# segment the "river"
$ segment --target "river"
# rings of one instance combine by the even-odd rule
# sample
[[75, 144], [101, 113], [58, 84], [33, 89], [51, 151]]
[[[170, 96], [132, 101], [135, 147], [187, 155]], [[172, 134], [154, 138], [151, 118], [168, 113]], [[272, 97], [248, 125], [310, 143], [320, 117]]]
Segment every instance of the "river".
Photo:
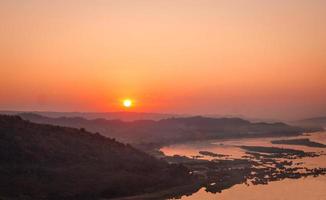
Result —
[[[251, 185], [239, 184], [215, 194], [205, 191], [205, 187], [190, 196], [182, 196], [181, 200], [204, 200], [208, 199], [227, 200], [235, 199], [248, 200], [259, 200], [263, 199], [268, 200], [318, 200], [326, 200], [326, 176], [319, 176], [317, 177], [311, 177], [296, 179], [286, 179], [279, 181], [270, 182], [266, 185]], [[212, 160], [212, 157], [200, 155], [198, 151], [207, 151], [220, 154], [229, 155], [227, 159], [240, 158], [247, 153], [239, 147], [243, 145], [248, 146], [262, 146], [288, 148], [292, 149], [303, 150], [306, 152], [313, 152], [324, 153], [326, 148], [309, 147], [298, 145], [294, 145], [272, 144], [271, 141], [281, 139], [291, 139], [308, 138], [312, 141], [320, 143], [326, 144], [326, 132], [316, 132], [294, 137], [266, 138], [233, 139], [225, 140], [213, 140], [190, 142], [181, 144], [177, 144], [161, 148], [161, 151], [166, 155], [170, 156], [177, 155], [186, 156], [191, 158], [200, 156], [200, 159]], [[317, 167], [326, 168], [326, 155], [322, 155], [318, 157], [308, 157], [294, 160], [298, 163], [303, 162], [303, 166], [310, 168], [315, 168]]]

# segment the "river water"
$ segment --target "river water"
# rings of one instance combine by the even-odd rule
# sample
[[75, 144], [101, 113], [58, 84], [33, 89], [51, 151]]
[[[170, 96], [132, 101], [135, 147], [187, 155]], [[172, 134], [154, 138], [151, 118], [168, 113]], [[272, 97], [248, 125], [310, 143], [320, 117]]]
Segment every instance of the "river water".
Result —
[[[206, 192], [204, 188], [189, 196], [183, 196], [181, 200], [216, 200], [228, 200], [232, 199], [251, 200], [322, 200], [326, 200], [326, 176], [320, 176], [316, 177], [310, 177], [298, 179], [286, 179], [279, 181], [269, 182], [268, 185], [251, 185], [239, 184], [216, 194]], [[199, 159], [205, 159], [209, 160], [213, 157], [199, 155], [199, 151], [207, 151], [220, 154], [229, 155], [229, 158], [240, 158], [246, 154], [244, 150], [238, 147], [242, 145], [251, 146], [263, 146], [278, 147], [302, 150], [309, 152], [313, 152], [326, 153], [326, 148], [321, 148], [309, 147], [298, 145], [288, 145], [272, 144], [270, 141], [280, 139], [289, 139], [308, 138], [312, 141], [320, 143], [326, 144], [326, 132], [316, 132], [294, 137], [266, 138], [233, 139], [227, 140], [211, 140], [195, 142], [191, 142], [163, 147], [161, 150], [164, 154], [169, 156], [178, 155], [190, 157], [199, 156], [203, 156]], [[321, 167], [326, 168], [326, 154], [318, 157], [311, 157], [294, 160], [298, 163], [303, 162], [304, 167], [312, 168]]]

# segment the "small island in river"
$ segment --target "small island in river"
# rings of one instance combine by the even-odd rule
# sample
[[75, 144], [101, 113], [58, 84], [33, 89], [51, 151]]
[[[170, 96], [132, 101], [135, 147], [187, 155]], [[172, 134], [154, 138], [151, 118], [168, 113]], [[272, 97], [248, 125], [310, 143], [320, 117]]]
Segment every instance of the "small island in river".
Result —
[[273, 144], [278, 144], [295, 145], [299, 145], [304, 146], [311, 147], [326, 148], [326, 145], [324, 144], [312, 141], [311, 140], [307, 138], [302, 138], [304, 139], [297, 139], [281, 140], [274, 140], [270, 142]]

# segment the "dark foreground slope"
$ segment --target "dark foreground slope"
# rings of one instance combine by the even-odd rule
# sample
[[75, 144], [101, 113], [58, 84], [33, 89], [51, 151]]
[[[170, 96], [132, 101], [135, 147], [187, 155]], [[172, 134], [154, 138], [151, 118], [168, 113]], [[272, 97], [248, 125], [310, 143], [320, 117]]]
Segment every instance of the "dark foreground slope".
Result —
[[122, 141], [132, 143], [168, 143], [183, 142], [187, 140], [197, 140], [223, 138], [246, 137], [278, 136], [283, 135], [294, 135], [302, 133], [307, 130], [301, 128], [292, 126], [282, 123], [254, 123], [238, 118], [213, 118], [201, 117], [173, 118], [156, 121], [150, 120], [141, 120], [128, 122], [117, 120], [111, 120], [99, 119], [89, 120], [78, 117], [73, 118], [69, 117], [52, 118], [30, 113], [21, 113], [20, 116], [25, 119], [38, 123], [47, 124], [51, 124], [78, 128], [82, 128], [105, 135], [105, 136], [114, 137]]
[[71, 128], [65, 128], [56, 126], [35, 124], [21, 119], [20, 117], [0, 115], [0, 197], [11, 197], [25, 199], [93, 199], [100, 197], [116, 197], [154, 191], [181, 184], [189, 183], [188, 171], [180, 165], [169, 165], [131, 147], [102, 136], [98, 134], [92, 134], [83, 130]]

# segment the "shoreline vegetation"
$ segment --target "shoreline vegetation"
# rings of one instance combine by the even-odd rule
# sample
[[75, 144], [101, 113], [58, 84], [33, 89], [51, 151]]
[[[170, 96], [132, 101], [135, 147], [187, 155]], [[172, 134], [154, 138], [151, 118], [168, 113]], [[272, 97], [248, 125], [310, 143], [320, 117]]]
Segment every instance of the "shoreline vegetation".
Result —
[[247, 155], [244, 156], [240, 159], [228, 159], [228, 155], [217, 154], [209, 151], [200, 151], [199, 154], [215, 158], [211, 161], [205, 160], [201, 160], [200, 157], [196, 158], [190, 158], [178, 155], [170, 156], [165, 156], [163, 159], [170, 163], [181, 163], [193, 172], [198, 178], [197, 186], [193, 187], [189, 186], [180, 188], [174, 188], [161, 192], [150, 194], [125, 198], [123, 200], [157, 199], [176, 198], [181, 198], [181, 196], [190, 195], [203, 188], [208, 192], [215, 193], [219, 193], [231, 187], [236, 184], [256, 185], [263, 184], [267, 184], [272, 181], [279, 181], [285, 179], [297, 179], [305, 177], [316, 177], [322, 175], [326, 175], [326, 168], [308, 168], [304, 166], [304, 163], [296, 162], [294, 160], [300, 158], [326, 156], [325, 154], [314, 152], [306, 152], [299, 150], [287, 149], [274, 147], [252, 146], [240, 146], [245, 150]]
[[[322, 156], [322, 154], [310, 152], [306, 152], [289, 149], [275, 148], [274, 147], [268, 148], [257, 146], [243, 146], [241, 147], [247, 150], [247, 155], [240, 159], [221, 160], [217, 159], [213, 159], [212, 161], [190, 158], [183, 156], [176, 155], [174, 156], [167, 156], [163, 159], [171, 163], [181, 163], [192, 171], [198, 178], [196, 184], [172, 188], [167, 190], [157, 192], [148, 194], [138, 195], [121, 198], [121, 200], [135, 200], [166, 199], [173, 198], [177, 199], [183, 196], [188, 196], [203, 188], [208, 192], [215, 193], [219, 193], [231, 187], [236, 184], [256, 185], [263, 184], [267, 184], [272, 181], [279, 181], [285, 179], [297, 179], [305, 177], [316, 177], [322, 175], [326, 175], [326, 168], [308, 168], [303, 166], [303, 163], [296, 163], [294, 159], [308, 157], [315, 157]], [[207, 151], [201, 153], [216, 158], [215, 153]], [[281, 157], [283, 160], [279, 161]]]

